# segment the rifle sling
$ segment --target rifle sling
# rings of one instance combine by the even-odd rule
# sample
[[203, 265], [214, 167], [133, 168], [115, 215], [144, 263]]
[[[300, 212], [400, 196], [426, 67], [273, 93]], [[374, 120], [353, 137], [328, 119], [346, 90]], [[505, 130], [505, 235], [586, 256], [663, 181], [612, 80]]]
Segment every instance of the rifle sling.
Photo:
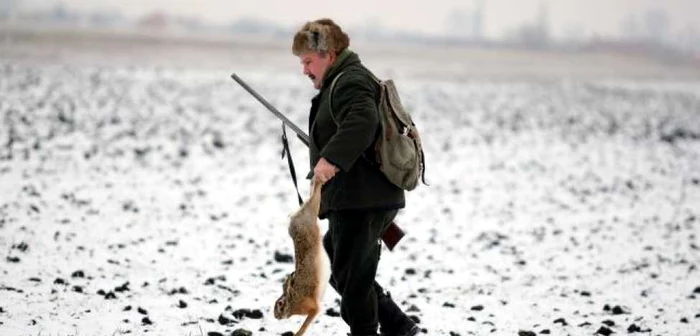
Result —
[[289, 169], [292, 180], [294, 184], [298, 199], [300, 207], [303, 203], [302, 197], [301, 197], [299, 192], [297, 179], [294, 165], [291, 153], [290, 151], [286, 134], [286, 127], [284, 123], [282, 125], [283, 134], [282, 135], [282, 142], [283, 146], [282, 155], [283, 160], [286, 154]]

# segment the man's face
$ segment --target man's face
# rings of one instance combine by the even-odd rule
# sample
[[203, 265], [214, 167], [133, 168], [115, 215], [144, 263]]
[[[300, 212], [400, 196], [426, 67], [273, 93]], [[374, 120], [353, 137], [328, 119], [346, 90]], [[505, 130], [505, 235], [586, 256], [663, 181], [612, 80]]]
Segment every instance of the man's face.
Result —
[[321, 88], [322, 80], [326, 72], [335, 60], [334, 54], [329, 53], [323, 54], [313, 51], [310, 51], [303, 53], [299, 56], [303, 69], [303, 73], [311, 79], [314, 85], [314, 88], [319, 89]]

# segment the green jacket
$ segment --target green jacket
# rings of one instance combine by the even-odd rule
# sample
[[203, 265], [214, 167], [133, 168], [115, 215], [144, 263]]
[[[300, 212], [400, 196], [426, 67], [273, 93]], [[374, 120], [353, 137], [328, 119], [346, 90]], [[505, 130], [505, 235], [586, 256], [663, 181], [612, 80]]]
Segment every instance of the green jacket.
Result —
[[[310, 177], [317, 162], [322, 156], [341, 170], [322, 189], [321, 207], [319, 217], [324, 219], [329, 211], [354, 209], [377, 210], [386, 210], [403, 208], [405, 204], [404, 191], [390, 182], [379, 170], [375, 160], [374, 142], [379, 131], [379, 114], [378, 110], [379, 86], [373, 79], [368, 70], [362, 64], [357, 54], [347, 49], [340, 54], [324, 76], [319, 93], [313, 98], [309, 117], [310, 153]], [[332, 102], [333, 106], [334, 120], [330, 114], [330, 85], [340, 72], [344, 72], [335, 85]]]

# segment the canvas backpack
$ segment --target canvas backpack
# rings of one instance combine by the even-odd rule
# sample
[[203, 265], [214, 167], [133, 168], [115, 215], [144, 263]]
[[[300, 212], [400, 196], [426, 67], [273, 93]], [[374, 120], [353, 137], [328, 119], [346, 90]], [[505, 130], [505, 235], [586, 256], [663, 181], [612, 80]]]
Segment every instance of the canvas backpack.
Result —
[[[374, 144], [376, 156], [375, 161], [379, 165], [379, 169], [392, 183], [401, 188], [408, 191], [415, 189], [421, 179], [425, 185], [425, 162], [420, 135], [410, 115], [403, 107], [393, 80], [381, 80], [369, 72], [369, 74], [380, 87], [380, 96], [378, 108], [380, 116], [380, 132]], [[338, 122], [334, 116], [332, 106], [332, 98], [336, 82], [345, 73], [342, 72], [335, 77], [330, 88], [330, 114], [337, 126]]]

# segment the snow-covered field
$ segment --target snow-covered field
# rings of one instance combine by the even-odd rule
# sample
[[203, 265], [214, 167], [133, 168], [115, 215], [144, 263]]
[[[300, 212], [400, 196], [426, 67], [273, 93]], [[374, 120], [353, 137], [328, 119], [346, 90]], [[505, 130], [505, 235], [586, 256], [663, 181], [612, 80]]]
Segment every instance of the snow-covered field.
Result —
[[[159, 66], [156, 61], [109, 64], [109, 54], [94, 62], [51, 61], [46, 55], [30, 61], [31, 47], [11, 55], [0, 53], [0, 291], [0, 335], [228, 335], [241, 328], [258, 335], [279, 335], [299, 328], [302, 318], [278, 321], [272, 316], [272, 305], [280, 293], [282, 278], [292, 270], [292, 243], [286, 233], [287, 215], [296, 209], [296, 198], [280, 148], [281, 124], [228, 76], [234, 70], [305, 130], [309, 100], [315, 93], [298, 69], [281, 71], [278, 64], [212, 69], [201, 66]], [[378, 277], [429, 335], [515, 335], [519, 334], [583, 335], [637, 332], [647, 335], [699, 335], [700, 323], [700, 80], [570, 76], [527, 78], [519, 76], [474, 77], [404, 76], [387, 61], [376, 66], [395, 76], [405, 104], [412, 110], [424, 139], [429, 185], [408, 194], [408, 206], [396, 220], [409, 234], [394, 252], [384, 251]], [[324, 312], [310, 329], [310, 335], [343, 335], [348, 331], [338, 316], [337, 294], [327, 291]], [[295, 139], [291, 142], [300, 176], [308, 169], [304, 146]], [[431, 62], [431, 73], [442, 73], [438, 62]]]

